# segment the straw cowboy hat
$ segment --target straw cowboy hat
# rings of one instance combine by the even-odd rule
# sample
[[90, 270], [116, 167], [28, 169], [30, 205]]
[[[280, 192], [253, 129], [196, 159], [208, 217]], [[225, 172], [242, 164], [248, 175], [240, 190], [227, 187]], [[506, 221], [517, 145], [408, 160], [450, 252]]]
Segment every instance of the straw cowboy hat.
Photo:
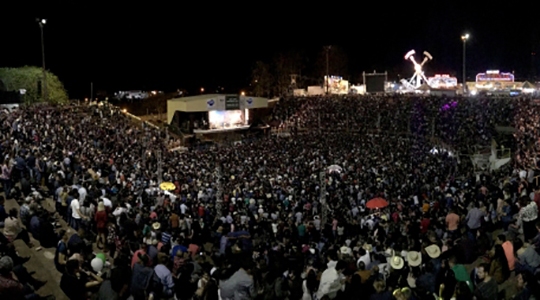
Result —
[[392, 268], [398, 270], [403, 268], [404, 264], [404, 259], [399, 256], [393, 256], [390, 261], [390, 264]]
[[372, 245], [370, 244], [365, 243], [362, 247], [363, 249], [369, 252], [372, 252]]
[[388, 257], [393, 257], [395, 255], [395, 251], [393, 249], [389, 248], [387, 248], [385, 252], [385, 256]]
[[162, 225], [158, 222], [156, 222], [152, 224], [152, 228], [155, 230], [159, 230], [161, 226]]
[[439, 246], [435, 244], [434, 244], [425, 248], [425, 250], [427, 254], [430, 258], [437, 258], [440, 256], [441, 252], [441, 250]]
[[409, 251], [407, 254], [407, 260], [409, 265], [414, 267], [419, 266], [422, 262], [422, 258], [420, 253], [416, 251]]
[[348, 247], [344, 246], [340, 248], [340, 251], [342, 255], [351, 255], [351, 249]]

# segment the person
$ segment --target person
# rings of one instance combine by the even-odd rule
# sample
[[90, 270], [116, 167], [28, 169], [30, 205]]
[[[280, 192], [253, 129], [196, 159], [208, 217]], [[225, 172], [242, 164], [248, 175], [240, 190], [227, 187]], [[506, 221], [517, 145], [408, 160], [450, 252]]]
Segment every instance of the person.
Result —
[[154, 273], [152, 268], [148, 267], [149, 261], [148, 256], [141, 253], [136, 253], [138, 254], [134, 255], [137, 261], [132, 268], [133, 269], [131, 282], [130, 289], [131, 294], [134, 300], [142, 300], [146, 299], [147, 295], [147, 291], [150, 287], [151, 279]]
[[540, 267], [540, 254], [531, 246], [525, 243], [520, 239], [515, 239], [514, 245], [516, 250], [517, 258], [516, 265], [516, 269], [529, 271], [532, 274], [534, 274], [536, 269]]
[[453, 256], [449, 258], [448, 262], [449, 268], [453, 271], [455, 278], [457, 282], [463, 282], [467, 283], [472, 292], [473, 286], [470, 277], [465, 268], [463, 264], [457, 264], [457, 260], [455, 256]]
[[486, 263], [482, 263], [477, 267], [476, 274], [480, 282], [476, 286], [474, 294], [478, 300], [486, 300], [497, 299], [498, 286], [496, 281], [490, 276], [489, 272], [490, 266]]
[[96, 245], [99, 249], [103, 249], [106, 243], [106, 230], [108, 221], [108, 217], [104, 204], [104, 202], [100, 201], [97, 206], [97, 211], [94, 217], [96, 224], [97, 232], [96, 241]]
[[86, 272], [81, 269], [79, 260], [75, 259], [70, 259], [66, 264], [66, 269], [65, 273], [61, 277], [60, 287], [62, 290], [70, 300], [79, 300], [88, 298], [86, 294], [88, 289], [96, 286], [100, 285], [103, 280], [98, 276], [91, 272]]
[[5, 209], [5, 198], [2, 196], [0, 196], [0, 227], [3, 226], [4, 226], [4, 222], [5, 220], [8, 216]]
[[78, 199], [74, 198], [71, 202], [70, 206], [72, 214], [71, 217], [71, 226], [74, 230], [78, 230], [82, 227], [81, 226], [82, 219], [88, 220], [89, 218], [83, 214], [82, 213], [80, 209], [81, 209], [81, 207]]
[[491, 265], [489, 272], [494, 279], [495, 279], [498, 284], [502, 284], [504, 282], [509, 278], [510, 274], [510, 270], [509, 270], [507, 257], [504, 250], [501, 245], [495, 245], [494, 254], [492, 258]]
[[5, 300], [19, 300], [25, 298], [24, 286], [17, 280], [16, 276], [12, 273], [13, 267], [13, 262], [10, 257], [5, 256], [0, 259], [0, 299]]
[[500, 234], [499, 236], [498, 234], [496, 241], [496, 245], [501, 245], [504, 251], [508, 264], [508, 268], [510, 272], [514, 270], [515, 264], [515, 257], [513, 244], [509, 241], [507, 239], [505, 235], [504, 234]]
[[340, 260], [336, 263], [335, 267], [330, 266], [323, 272], [321, 276], [319, 288], [316, 294], [317, 299], [321, 299], [325, 296], [327, 296], [331, 299], [334, 299], [337, 295], [338, 291], [343, 288], [344, 281], [342, 277], [343, 272], [347, 266], [345, 262]]
[[373, 283], [373, 288], [374, 286], [375, 293], [370, 296], [369, 300], [390, 300], [392, 299], [392, 295], [388, 289], [386, 288], [386, 284], [384, 280], [378, 280]]
[[523, 230], [524, 240], [528, 242], [536, 236], [537, 232], [535, 224], [538, 217], [538, 208], [535, 202], [530, 200], [531, 199], [526, 196], [520, 198], [519, 202], [521, 209], [519, 213], [519, 217], [522, 222]]
[[157, 294], [162, 298], [168, 299], [174, 296], [174, 283], [172, 273], [166, 265], [169, 260], [168, 255], [164, 254], [165, 253], [161, 253], [158, 257], [158, 263], [154, 269], [155, 274], [159, 279], [164, 290]]
[[9, 156], [6, 156], [6, 157], [3, 162], [1, 168], [0, 180], [2, 183], [4, 191], [4, 194], [7, 199], [10, 199], [11, 195], [11, 191], [13, 187], [13, 184], [11, 176], [12, 167], [10, 166], [9, 165]]
[[47, 282], [40, 281], [33, 278], [24, 267], [20, 266], [15, 267], [12, 259], [8, 256], [3, 256], [0, 260], [0, 299], [5, 300], [19, 300], [23, 299], [32, 300], [53, 300], [56, 298], [51, 295], [42, 297], [35, 293], [35, 292]]
[[55, 266], [58, 271], [63, 274], [65, 271], [65, 266], [67, 261], [68, 255], [68, 249], [67, 245], [68, 239], [69, 239], [66, 231], [65, 230], [61, 230], [59, 234], [61, 238], [56, 248], [54, 260]]
[[19, 219], [17, 218], [18, 212], [16, 208], [12, 208], [9, 212], [8, 216], [4, 222], [4, 234], [7, 239], [11, 242], [17, 239], [23, 240], [29, 247], [34, 247], [31, 243], [30, 238], [27, 231], [23, 229]]
[[[252, 267], [251, 265], [252, 261], [246, 260], [240, 260], [240, 266], [237, 271], [233, 273], [230, 277], [226, 279], [220, 280], [219, 285], [220, 295], [222, 300], [243, 299], [252, 299], [256, 294], [253, 277], [251, 274]], [[190, 263], [188, 266], [192, 266]]]

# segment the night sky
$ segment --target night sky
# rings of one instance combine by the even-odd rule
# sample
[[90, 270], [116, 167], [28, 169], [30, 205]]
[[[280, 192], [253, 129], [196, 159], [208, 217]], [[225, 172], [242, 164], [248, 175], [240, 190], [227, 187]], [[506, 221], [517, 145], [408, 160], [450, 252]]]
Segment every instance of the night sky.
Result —
[[[0, 68], [27, 65], [41, 65], [40, 31], [35, 17], [47, 18], [45, 29], [46, 66], [64, 82], [72, 98], [88, 96], [91, 81], [95, 89], [108, 91], [144, 89], [174, 90], [178, 88], [196, 89], [203, 87], [225, 86], [229, 90], [239, 89], [248, 83], [252, 66], [256, 60], [270, 60], [274, 54], [292, 49], [303, 49], [306, 53], [315, 55], [326, 45], [340, 45], [348, 54], [352, 79], [360, 78], [362, 71], [389, 71], [391, 76], [409, 69], [410, 63], [403, 60], [404, 54], [413, 48], [418, 53], [428, 50], [435, 59], [426, 66], [426, 74], [447, 73], [455, 75], [461, 80], [462, 44], [460, 37], [466, 31], [472, 36], [467, 45], [467, 76], [473, 78], [476, 73], [490, 69], [514, 72], [517, 79], [529, 79], [539, 67], [531, 52], [540, 52], [540, 22], [534, 18], [534, 5], [515, 2], [500, 5], [493, 2], [463, 6], [446, 2], [392, 4], [388, 2], [377, 1], [375, 5], [362, 2], [349, 7], [335, 2], [312, 2], [307, 5], [267, 5], [263, 2], [232, 6], [194, 5], [187, 3], [160, 7], [138, 6], [121, 9], [121, 5], [98, 6], [74, 9], [62, 6], [42, 10], [30, 11], [24, 9], [1, 12]], [[399, 74], [407, 78], [413, 74]]]

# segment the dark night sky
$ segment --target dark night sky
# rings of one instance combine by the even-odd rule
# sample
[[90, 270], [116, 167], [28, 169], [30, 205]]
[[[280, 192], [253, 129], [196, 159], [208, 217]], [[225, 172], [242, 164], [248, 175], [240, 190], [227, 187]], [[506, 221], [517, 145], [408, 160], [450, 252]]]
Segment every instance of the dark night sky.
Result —
[[449, 2], [434, 2], [427, 4], [416, 2], [401, 3], [376, 1], [375, 5], [332, 6], [332, 3], [312, 2], [308, 5], [265, 5], [263, 1], [247, 8], [239, 5], [220, 7], [213, 4], [203, 5], [181, 4], [158, 7], [138, 6], [120, 10], [112, 5], [73, 9], [69, 7], [36, 9], [39, 13], [22, 9], [9, 13], [3, 12], [0, 23], [2, 29], [0, 48], [0, 66], [41, 65], [39, 28], [35, 21], [36, 16], [49, 19], [45, 29], [46, 67], [61, 78], [72, 97], [85, 97], [92, 80], [96, 89], [114, 91], [122, 89], [158, 89], [171, 90], [181, 87], [192, 89], [220, 85], [235, 89], [246, 85], [253, 61], [270, 59], [274, 53], [300, 47], [309, 53], [317, 53], [326, 44], [340, 45], [347, 51], [352, 75], [358, 76], [362, 72], [407, 69], [410, 63], [403, 60], [403, 55], [413, 48], [419, 53], [427, 49], [435, 58], [426, 68], [427, 74], [440, 73], [461, 74], [462, 43], [459, 36], [466, 31], [472, 35], [467, 45], [468, 77], [487, 69], [514, 71], [518, 79], [528, 77], [531, 71], [531, 51], [540, 52], [540, 22], [533, 20], [534, 6], [516, 2], [498, 6], [491, 2], [489, 6], [471, 3], [465, 7]]

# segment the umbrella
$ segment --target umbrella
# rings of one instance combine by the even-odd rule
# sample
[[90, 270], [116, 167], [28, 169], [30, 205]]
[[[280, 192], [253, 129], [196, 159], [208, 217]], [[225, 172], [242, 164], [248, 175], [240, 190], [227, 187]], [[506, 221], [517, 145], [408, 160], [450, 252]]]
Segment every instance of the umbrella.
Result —
[[165, 191], [171, 191], [176, 189], [176, 185], [175, 187], [174, 183], [170, 182], [164, 182], [160, 184], [160, 189], [164, 190]]
[[366, 203], [366, 207], [370, 209], [379, 209], [388, 206], [388, 202], [385, 199], [381, 198], [375, 198], [370, 200]]
[[338, 165], [332, 165], [328, 167], [328, 172], [333, 173], [333, 172], [340, 173], [342, 172], [342, 167], [341, 167]]

